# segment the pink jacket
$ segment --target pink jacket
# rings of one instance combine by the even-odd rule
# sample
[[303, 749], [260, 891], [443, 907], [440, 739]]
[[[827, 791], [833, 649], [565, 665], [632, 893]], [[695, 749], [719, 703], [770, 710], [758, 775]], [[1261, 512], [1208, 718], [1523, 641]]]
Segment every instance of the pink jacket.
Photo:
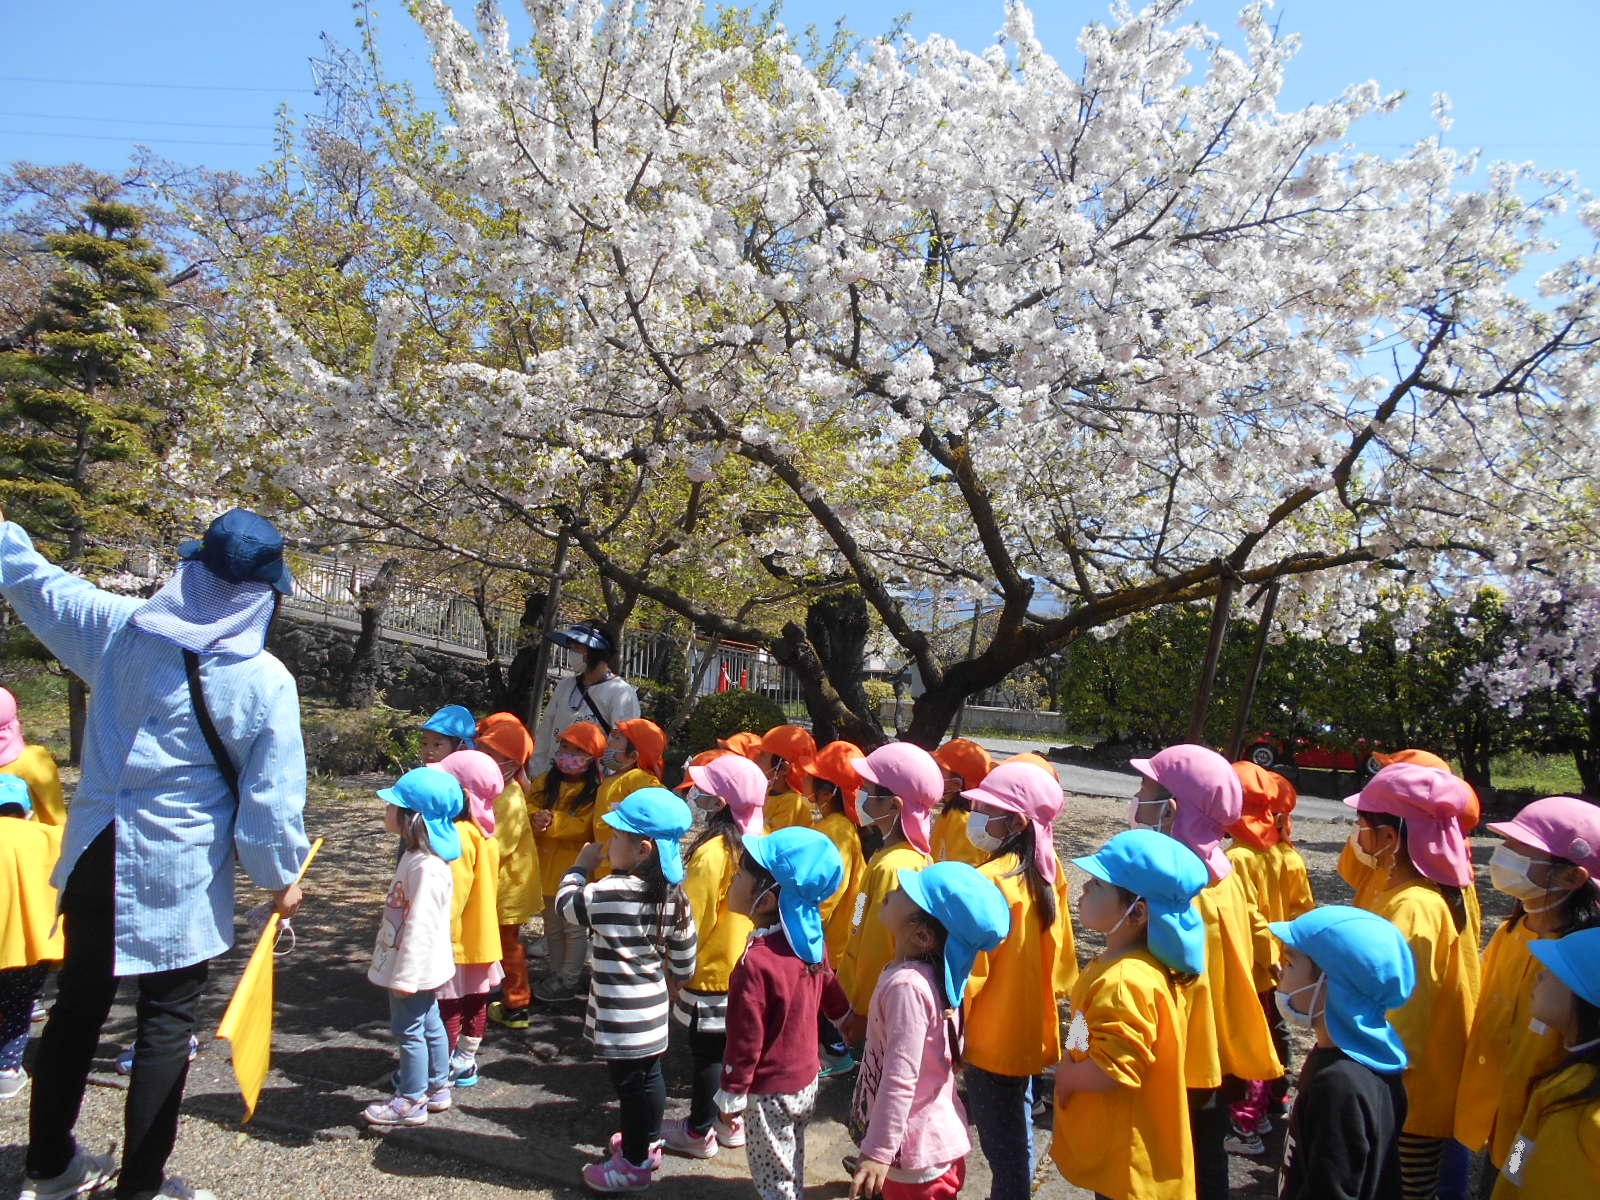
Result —
[[933, 966], [918, 962], [901, 962], [885, 968], [872, 995], [864, 1056], [853, 1098], [853, 1124], [866, 1130], [860, 1145], [862, 1157], [891, 1165], [900, 1171], [919, 1172], [963, 1159], [971, 1148], [966, 1115], [957, 1095], [944, 1006]]

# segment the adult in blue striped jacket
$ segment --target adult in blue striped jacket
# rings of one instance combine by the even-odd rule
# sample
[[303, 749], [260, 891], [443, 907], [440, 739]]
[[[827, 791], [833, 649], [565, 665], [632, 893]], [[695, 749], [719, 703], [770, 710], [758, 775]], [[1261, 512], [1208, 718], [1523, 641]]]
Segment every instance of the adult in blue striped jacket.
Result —
[[309, 848], [304, 831], [305, 766], [297, 691], [291, 675], [263, 646], [279, 597], [292, 589], [281, 537], [268, 520], [235, 509], [213, 522], [202, 541], [185, 543], [173, 578], [150, 600], [108, 593], [52, 564], [36, 552], [25, 531], [0, 517], [0, 592], [34, 634], [92, 689], [81, 776], [69, 813], [54, 884], [60, 889], [67, 944], [57, 994], [36, 1060], [23, 1200], [50, 1200], [94, 1191], [114, 1173], [110, 1158], [78, 1151], [72, 1134], [99, 1036], [121, 977], [138, 981], [138, 1031], [126, 1110], [124, 1149], [115, 1195], [123, 1200], [155, 1200], [202, 1195], [165, 1176], [188, 1067], [188, 1049], [209, 961], [233, 944], [234, 857], [287, 917], [301, 902], [295, 878]]

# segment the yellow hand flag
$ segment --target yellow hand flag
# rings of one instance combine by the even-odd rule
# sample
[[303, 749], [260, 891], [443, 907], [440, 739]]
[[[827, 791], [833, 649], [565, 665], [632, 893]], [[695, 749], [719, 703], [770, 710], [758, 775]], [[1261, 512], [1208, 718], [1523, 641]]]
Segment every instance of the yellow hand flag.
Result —
[[[249, 1121], [253, 1115], [269, 1068], [274, 1011], [274, 952], [280, 919], [275, 911], [269, 919], [242, 975], [218, 1028], [217, 1037], [231, 1041], [233, 1070], [246, 1106], [244, 1121]], [[320, 837], [312, 845], [295, 881], [299, 883], [324, 842]]]

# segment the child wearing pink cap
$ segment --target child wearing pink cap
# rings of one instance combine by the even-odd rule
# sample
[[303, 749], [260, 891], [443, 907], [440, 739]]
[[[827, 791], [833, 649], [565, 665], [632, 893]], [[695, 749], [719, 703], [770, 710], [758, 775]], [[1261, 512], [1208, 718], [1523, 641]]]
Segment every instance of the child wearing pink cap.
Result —
[[1349, 841], [1355, 858], [1383, 875], [1383, 885], [1370, 900], [1372, 911], [1394, 923], [1412, 948], [1418, 981], [1409, 1001], [1388, 1015], [1407, 1050], [1409, 1065], [1405, 1076], [1408, 1110], [1401, 1137], [1402, 1190], [1406, 1200], [1432, 1200], [1438, 1191], [1444, 1158], [1454, 1133], [1457, 1092], [1467, 1040], [1477, 1001], [1478, 947], [1469, 934], [1463, 889], [1472, 883], [1472, 867], [1460, 819], [1474, 801], [1466, 783], [1446, 772], [1413, 763], [1395, 763], [1381, 769], [1348, 804], [1357, 809], [1359, 822]]
[[895, 953], [892, 934], [882, 922], [881, 909], [885, 898], [896, 889], [900, 870], [920, 870], [932, 862], [930, 840], [933, 808], [943, 796], [944, 782], [940, 768], [928, 751], [907, 743], [891, 743], [877, 748], [864, 758], [853, 759], [850, 764], [865, 784], [857, 799], [858, 820], [864, 831], [872, 827], [883, 832], [882, 846], [870, 857], [854, 902], [850, 937], [837, 971], [853, 1011], [841, 1029], [852, 1043], [864, 1036], [870, 1001], [880, 975]]
[[693, 1158], [713, 1158], [721, 1147], [737, 1148], [746, 1145], [743, 1117], [722, 1121], [714, 1100], [720, 1087], [725, 1050], [728, 995], [733, 970], [742, 957], [754, 928], [750, 918], [728, 906], [728, 891], [743, 858], [743, 838], [762, 836], [769, 779], [753, 761], [737, 753], [725, 753], [688, 768], [687, 799], [704, 818], [704, 827], [688, 848], [682, 888], [691, 908], [698, 939], [694, 974], [674, 995], [673, 1016], [687, 1028], [692, 1070], [691, 1105], [686, 1118], [665, 1123], [661, 1129], [666, 1150]]
[[64, 796], [57, 765], [52, 755], [44, 746], [28, 743], [25, 738], [15, 697], [8, 689], [0, 687], [0, 773], [21, 778], [28, 786], [32, 806], [33, 820], [43, 825], [64, 826], [66, 819]]
[[1226, 758], [1203, 746], [1182, 743], [1130, 764], [1144, 777], [1130, 812], [1130, 824], [1166, 833], [1196, 853], [1206, 867], [1210, 882], [1194, 900], [1206, 934], [1205, 970], [1187, 990], [1185, 1073], [1188, 1088], [1198, 1200], [1224, 1200], [1229, 1195], [1227, 1143], [1231, 1127], [1228, 1104], [1245, 1096], [1245, 1081], [1273, 1080], [1284, 1074], [1255, 987], [1256, 960], [1271, 961], [1271, 937], [1246, 882], [1221, 848], [1228, 829], [1242, 817], [1243, 797], [1239, 778]]
[[967, 1096], [984, 1154], [992, 1169], [990, 1200], [1028, 1200], [1037, 1160], [1032, 1118], [1034, 1078], [1062, 1058], [1058, 1002], [1070, 993], [1079, 973], [1066, 891], [1066, 878], [1055, 852], [1052, 825], [1065, 801], [1059, 782], [1044, 769], [1027, 761], [1008, 761], [993, 768], [977, 785], [962, 792], [971, 812], [966, 834], [988, 857], [978, 871], [998, 887], [1011, 913], [1009, 934], [998, 948], [978, 955], [968, 982], [964, 1056]]
[[496, 829], [495, 804], [505, 784], [498, 761], [481, 750], [456, 750], [432, 765], [455, 778], [463, 789], [465, 807], [454, 823], [461, 841], [461, 856], [451, 862], [452, 882], [451, 931], [456, 970], [452, 979], [438, 989], [439, 1010], [450, 1051], [450, 1079], [452, 1088], [470, 1088], [479, 1082], [476, 1056], [486, 1032], [490, 994], [504, 979], [498, 910], [500, 848], [493, 835]]
[[1467, 1148], [1486, 1153], [1491, 1173], [1503, 1170], [1535, 1080], [1559, 1064], [1564, 1054], [1559, 1033], [1533, 1016], [1534, 990], [1545, 967], [1532, 955], [1532, 944], [1600, 925], [1600, 807], [1572, 796], [1539, 799], [1521, 810], [1513, 820], [1487, 826], [1504, 840], [1489, 863], [1493, 885], [1516, 901], [1512, 914], [1495, 933], [1484, 956], [1481, 993], [1466, 1047], [1456, 1104], [1454, 1137]]

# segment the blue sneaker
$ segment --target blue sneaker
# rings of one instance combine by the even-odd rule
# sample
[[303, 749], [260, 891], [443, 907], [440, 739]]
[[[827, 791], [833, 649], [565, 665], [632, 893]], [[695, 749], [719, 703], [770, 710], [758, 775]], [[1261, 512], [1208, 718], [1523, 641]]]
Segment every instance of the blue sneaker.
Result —
[[[120, 1074], [126, 1076], [132, 1074], [134, 1055], [134, 1047], [130, 1046], [118, 1056], [115, 1066], [116, 1071]], [[192, 1062], [197, 1057], [199, 1046], [198, 1039], [192, 1035], [189, 1040], [188, 1060]]]
[[480, 1080], [479, 1071], [475, 1056], [456, 1051], [451, 1054], [449, 1066], [451, 1084], [456, 1088], [469, 1088], [475, 1086]]

